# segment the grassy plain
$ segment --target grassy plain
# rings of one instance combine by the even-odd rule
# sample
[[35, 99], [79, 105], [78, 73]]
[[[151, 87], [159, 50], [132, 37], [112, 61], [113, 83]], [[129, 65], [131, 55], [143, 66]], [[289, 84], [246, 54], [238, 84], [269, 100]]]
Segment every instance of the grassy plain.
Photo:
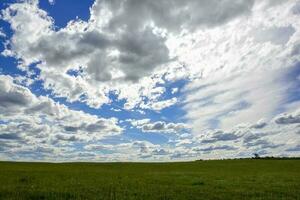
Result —
[[300, 159], [277, 160], [251, 159], [242, 159], [240, 160], [220, 160], [185, 162], [175, 163], [62, 163], [58, 164], [44, 163], [38, 163], [0, 162], [0, 199], [94, 199], [125, 200], [194, 200], [201, 199], [205, 200], [214, 199], [268, 199], [272, 200], [277, 199], [300, 199]]

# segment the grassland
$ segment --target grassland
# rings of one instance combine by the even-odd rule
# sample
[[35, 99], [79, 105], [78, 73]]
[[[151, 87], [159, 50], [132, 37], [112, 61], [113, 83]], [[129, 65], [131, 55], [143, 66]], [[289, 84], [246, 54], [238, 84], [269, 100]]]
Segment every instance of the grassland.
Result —
[[22, 163], [0, 162], [0, 199], [97, 199], [124, 200], [139, 199], [144, 200], [153, 199], [168, 200], [175, 199], [179, 200], [214, 199], [268, 199], [272, 200], [277, 199], [300, 199], [300, 160], [264, 160], [245, 159], [241, 160], [225, 160], [172, 163], [76, 163], [53, 164], [47, 163]]

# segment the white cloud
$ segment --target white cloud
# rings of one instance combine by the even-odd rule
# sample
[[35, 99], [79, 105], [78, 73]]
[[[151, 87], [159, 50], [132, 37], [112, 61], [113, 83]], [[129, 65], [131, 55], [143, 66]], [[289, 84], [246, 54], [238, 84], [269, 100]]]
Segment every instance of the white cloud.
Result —
[[66, 144], [70, 145], [74, 142], [83, 141], [96, 141], [107, 136], [114, 135], [118, 135], [123, 132], [122, 128], [117, 125], [118, 121], [114, 118], [107, 119], [88, 114], [81, 111], [77, 111], [71, 110], [62, 104], [56, 103], [52, 100], [44, 96], [37, 97], [31, 93], [28, 89], [13, 82], [13, 78], [9, 76], [0, 75], [0, 118], [5, 120], [5, 123], [0, 123], [0, 141], [4, 140], [7, 145], [17, 143], [22, 148], [26, 148], [31, 145], [38, 147], [41, 144], [47, 145], [53, 148], [57, 148], [53, 145], [61, 145]]
[[55, 0], [48, 0], [49, 4], [54, 5], [55, 4]]
[[112, 111], [117, 112], [121, 112], [123, 110], [116, 108], [111, 108]]
[[[299, 128], [300, 128], [299, 123], [293, 123], [282, 125], [277, 124], [275, 120], [282, 116], [280, 114], [269, 121], [265, 121], [266, 125], [257, 129], [256, 125], [261, 123], [261, 119], [258, 123], [247, 125], [248, 124], [233, 127], [233, 128], [225, 132], [224, 130], [214, 130], [204, 131], [199, 135], [193, 135], [189, 136], [184, 139], [178, 139], [173, 141], [176, 145], [172, 150], [171, 157], [185, 158], [184, 157], [197, 159], [201, 158], [205, 159], [218, 158], [251, 157], [254, 153], [258, 153], [262, 156], [295, 156], [299, 155], [298, 145], [300, 141]], [[290, 116], [294, 113], [286, 114], [286, 116]]]
[[250, 126], [250, 128], [259, 129], [263, 128], [268, 125], [267, 124], [267, 123], [264, 119], [260, 119], [258, 122]]
[[137, 126], [143, 125], [148, 123], [152, 120], [145, 118], [147, 119], [141, 119], [137, 120], [133, 119], [128, 119], [127, 121], [131, 123], [132, 125], [136, 127]]
[[[22, 3], [13, 4], [3, 11], [3, 19], [9, 22], [12, 26], [14, 33], [11, 43], [11, 48], [5, 51], [5, 55], [11, 55], [21, 59], [22, 63], [20, 67], [24, 69], [31, 63], [42, 61], [36, 66], [41, 70], [41, 74], [40, 78], [45, 81], [45, 89], [52, 89], [55, 95], [65, 97], [71, 102], [78, 100], [84, 95], [86, 99], [82, 100], [92, 107], [99, 107], [105, 103], [109, 103], [108, 96], [109, 91], [113, 91], [122, 89], [121, 85], [130, 84], [150, 75], [155, 68], [169, 60], [168, 55], [168, 50], [164, 43], [164, 38], [154, 33], [152, 28], [148, 26], [147, 27], [134, 30], [127, 28], [121, 31], [106, 31], [100, 27], [96, 26], [97, 21], [90, 20], [89, 22], [77, 21], [70, 22], [68, 26], [57, 31], [53, 30], [53, 21], [43, 10], [39, 9], [37, 3], [24, 2]], [[84, 72], [75, 78], [67, 73], [70, 69], [76, 71], [80, 69]], [[138, 93], [140, 88], [145, 86], [138, 85], [133, 93]]]
[[0, 28], [0, 39], [1, 37], [4, 38], [6, 37], [6, 35], [3, 30], [4, 29]]
[[159, 111], [165, 108], [175, 105], [177, 102], [177, 98], [175, 97], [172, 98], [167, 100], [165, 100], [154, 102], [150, 102], [146, 104], [142, 104], [140, 107], [143, 109], [148, 109], [152, 110]]
[[[213, 29], [200, 31], [191, 35], [187, 34], [185, 39], [174, 40], [173, 45], [177, 44], [183, 47], [178, 49], [179, 60], [189, 66], [193, 79], [185, 88], [186, 95], [184, 108], [187, 112], [186, 116], [193, 125], [194, 133], [199, 135], [202, 130], [209, 128], [216, 128], [229, 129], [241, 123], [253, 123], [262, 118], [271, 119], [278, 110], [287, 102], [288, 91], [292, 90], [297, 82], [290, 77], [290, 73], [294, 72], [299, 60], [299, 53], [294, 49], [298, 46], [299, 40], [299, 23], [295, 15], [291, 12], [291, 8], [295, 2], [291, 1], [287, 1], [279, 6], [267, 7], [261, 5], [264, 3], [258, 3], [254, 6], [252, 16], [248, 16], [247, 20], [238, 19], [234, 22]], [[264, 38], [267, 34], [269, 38]], [[280, 14], [277, 13], [280, 8]]]
[[174, 94], [178, 92], [180, 90], [177, 88], [172, 88], [171, 93]]
[[[13, 56], [21, 59], [20, 68], [26, 69], [30, 63], [41, 61], [37, 66], [41, 71], [41, 79], [45, 81], [44, 88], [53, 90], [54, 95], [61, 97], [67, 97], [68, 101], [73, 102], [77, 100], [85, 102], [89, 106], [98, 108], [102, 105], [110, 102], [108, 96], [110, 91], [118, 91], [119, 99], [127, 99], [126, 109], [132, 109], [145, 101], [140, 97], [144, 95], [152, 101], [157, 99], [162, 93], [155, 94], [147, 92], [152, 89], [156, 90], [156, 82], [142, 80], [142, 79], [158, 72], [159, 67], [170, 62], [169, 50], [166, 44], [166, 31], [176, 34], [185, 28], [192, 30], [201, 27], [211, 27], [225, 23], [237, 17], [251, 12], [254, 1], [243, 1], [232, 3], [225, 1], [220, 4], [218, 1], [199, 1], [190, 0], [185, 2], [179, 1], [167, 1], [162, 4], [158, 4], [151, 1], [127, 1], [117, 3], [109, 1], [96, 1], [91, 9], [91, 19], [87, 22], [78, 20], [69, 22], [66, 27], [56, 31], [53, 27], [54, 21], [46, 12], [38, 8], [38, 1], [29, 1], [13, 4], [3, 11], [3, 19], [11, 23], [14, 34], [10, 44], [11, 48], [6, 49], [2, 54]], [[171, 104], [167, 101], [162, 103], [157, 102], [147, 107], [159, 110]], [[77, 78], [66, 73], [70, 70], [80, 70], [84, 71]], [[127, 88], [131, 88], [130, 95], [125, 95]]]

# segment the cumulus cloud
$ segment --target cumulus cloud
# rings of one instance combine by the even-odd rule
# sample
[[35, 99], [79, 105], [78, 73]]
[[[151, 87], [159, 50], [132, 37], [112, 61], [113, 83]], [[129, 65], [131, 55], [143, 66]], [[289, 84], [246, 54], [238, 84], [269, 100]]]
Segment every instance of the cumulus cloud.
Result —
[[286, 151], [297, 152], [299, 152], [300, 150], [300, 145], [297, 145], [297, 146], [286, 149]]
[[[22, 62], [19, 68], [26, 69], [30, 63], [41, 62], [37, 66], [41, 71], [40, 78], [45, 81], [44, 88], [53, 90], [57, 96], [66, 97], [71, 102], [78, 100], [81, 101], [80, 97], [85, 96], [84, 102], [93, 107], [98, 107], [105, 103], [109, 103], [108, 94], [110, 90], [116, 90], [120, 89], [118, 84], [126, 82], [137, 82], [142, 78], [151, 74], [156, 67], [169, 61], [168, 49], [164, 43], [165, 39], [161, 36], [154, 33], [153, 28], [148, 26], [144, 28], [136, 29], [125, 29], [121, 31], [109, 31], [97, 26], [96, 23], [103, 19], [91, 20], [88, 22], [76, 21], [70, 22], [68, 26], [57, 31], [54, 30], [52, 17], [47, 16], [46, 12], [38, 8], [38, 4], [35, 2], [14, 3], [2, 12], [3, 19], [9, 22], [14, 32], [11, 42], [11, 48], [4, 51], [4, 55], [18, 57]], [[78, 77], [71, 76], [67, 72], [71, 70], [78, 71], [80, 69], [82, 72]], [[93, 87], [96, 83], [99, 87]], [[139, 89], [134, 92], [138, 93]]]
[[207, 137], [208, 137], [207, 139], [203, 139], [202, 142], [203, 143], [213, 143], [219, 141], [229, 141], [238, 139], [240, 136], [234, 132], [232, 133], [228, 133], [221, 131], [223, 130], [219, 130], [212, 133], [213, 134], [208, 134]]
[[161, 121], [156, 121], [158, 122], [150, 123], [145, 123], [140, 126], [137, 127], [140, 128], [141, 128], [143, 132], [158, 132], [175, 133], [179, 133], [179, 132], [184, 130], [188, 128], [188, 127], [186, 124], [182, 123], [168, 123]]
[[149, 119], [145, 118], [147, 119], [133, 120], [135, 119], [126, 120], [131, 123], [131, 125], [137, 128], [142, 130], [144, 132], [148, 132], [167, 133], [176, 133], [174, 134], [180, 133], [189, 129], [188, 125], [183, 123], [168, 123], [163, 121], [159, 121], [151, 122], [151, 119]]
[[55, 4], [55, 0], [48, 0], [49, 4], [54, 5]]
[[[272, 119], [269, 120], [259, 120], [259, 123], [263, 121], [268, 125], [258, 128], [252, 128], [257, 125], [257, 123], [251, 124], [245, 124], [236, 126], [227, 131], [221, 130], [209, 130], [203, 131], [197, 135], [193, 134], [188, 135], [182, 138], [177, 138], [171, 141], [170, 144], [175, 144], [175, 148], [171, 148], [172, 150], [170, 156], [175, 159], [194, 158], [194, 159], [201, 158], [208, 159], [215, 158], [252, 157], [254, 153], [258, 153], [264, 156], [297, 156], [297, 146], [300, 141], [300, 137], [296, 134], [299, 127], [294, 124], [279, 125]], [[281, 115], [280, 113], [275, 119]]]
[[187, 0], [183, 1], [177, 0], [167, 0], [162, 3], [154, 2], [149, 0], [143, 1], [137, 1], [131, 0], [129, 1], [121, 1], [117, 2], [113, 1], [96, 1], [93, 7], [92, 12], [94, 19], [102, 14], [110, 13], [114, 14], [110, 16], [111, 20], [109, 26], [112, 29], [122, 26], [132, 27], [136, 28], [152, 21], [156, 26], [168, 29], [169, 30], [177, 30], [183, 28], [195, 29], [195, 28], [203, 26], [216, 26], [227, 22], [237, 16], [250, 13], [254, 2], [253, 0], [232, 2], [226, 0], [221, 2], [213, 0], [214, 1], [204, 0], [205, 1]]
[[254, 147], [261, 146], [259, 147], [263, 149], [270, 148], [276, 148], [280, 146], [282, 146], [282, 144], [275, 144], [269, 141], [265, 140], [257, 140], [255, 141], [250, 143], [246, 143], [246, 146], [249, 147], [256, 146]]
[[141, 119], [137, 120], [133, 119], [128, 119], [127, 121], [131, 123], [132, 125], [136, 127], [137, 127], [148, 123], [152, 120], [147, 118], [145, 119]]
[[[75, 66], [75, 70], [82, 66], [92, 80], [103, 82], [119, 78], [111, 76], [113, 69], [122, 74], [124, 79], [136, 80], [142, 77], [158, 65], [168, 60], [168, 51], [163, 42], [164, 39], [154, 34], [150, 28], [134, 31], [127, 31], [110, 35], [102, 30], [97, 28], [89, 29], [88, 24], [75, 21], [65, 28], [55, 32], [52, 27], [53, 22], [51, 18], [47, 16], [45, 12], [37, 7], [38, 5], [33, 3], [31, 4], [21, 3], [12, 5], [3, 12], [4, 19], [10, 22], [15, 32], [14, 37], [23, 37], [23, 42], [14, 41], [12, 50], [21, 58], [28, 63], [38, 60], [42, 62], [45, 66], [41, 66], [42, 72], [44, 67], [57, 69], [61, 72], [71, 69]], [[23, 23], [34, 27], [39, 20], [40, 25], [33, 30], [19, 25]], [[35, 33], [30, 39], [26, 36]], [[20, 17], [25, 20], [20, 22]], [[107, 69], [107, 65], [112, 66]], [[25, 19], [33, 19], [29, 21]], [[20, 53], [18, 49], [22, 50]]]
[[178, 92], [180, 90], [177, 88], [172, 88], [171, 93], [174, 94]]
[[42, 96], [38, 97], [32, 94], [30, 90], [22, 86], [16, 84], [11, 76], [0, 75], [0, 108], [1, 110], [0, 115], [1, 119], [5, 119], [5, 123], [0, 123], [0, 140], [3, 140], [11, 142], [19, 142], [20, 145], [25, 147], [31, 144], [35, 145], [39, 143], [47, 144], [49, 145], [67, 142], [97, 140], [109, 135], [117, 135], [122, 132], [122, 128], [117, 125], [118, 120], [114, 118], [106, 119], [102, 118], [79, 111], [71, 110], [62, 104], [56, 103], [51, 99]]
[[167, 155], [168, 153], [166, 150], [162, 149], [156, 149], [152, 151], [152, 154], [155, 155]]
[[265, 128], [263, 127], [267, 126], [267, 122], [263, 119], [260, 120], [256, 123], [250, 126], [250, 128], [258, 129]]
[[16, 134], [12, 134], [2, 133], [4, 134], [0, 134], [0, 139], [3, 140], [13, 140], [20, 139], [20, 137]]
[[27, 88], [13, 84], [12, 81], [13, 81], [11, 77], [10, 76], [6, 76], [0, 75], [0, 86], [1, 84], [0, 91], [0, 105], [1, 113], [6, 114], [8, 115], [25, 107], [30, 106], [35, 99], [31, 92]]
[[[47, 13], [39, 8], [37, 1], [29, 1], [12, 4], [2, 12], [2, 18], [10, 23], [14, 33], [10, 45], [2, 54], [17, 57], [22, 62], [19, 67], [25, 70], [31, 63], [40, 62], [37, 66], [41, 71], [40, 78], [45, 81], [44, 88], [52, 90], [54, 94], [60, 97], [67, 97], [69, 102], [82, 101], [91, 107], [98, 107], [109, 102], [109, 91], [119, 91], [120, 99], [124, 98], [122, 83], [131, 85], [133, 81], [139, 83], [133, 92], [137, 96], [144, 95], [139, 92], [145, 88], [145, 83], [139, 82], [145, 77], [157, 72], [159, 67], [169, 63], [172, 59], [169, 54], [169, 48], [166, 43], [167, 37], [166, 32], [177, 34], [186, 29], [195, 30], [201, 27], [211, 27], [223, 24], [241, 15], [250, 14], [255, 1], [239, 1], [234, 3], [227, 1], [197, 1], [193, 0], [181, 1], [167, 1], [160, 3], [149, 1], [122, 1], [118, 2], [97, 0], [91, 8], [91, 18], [86, 22], [78, 20], [72, 21], [65, 27], [58, 30], [54, 30], [54, 21]], [[146, 97], [151, 99], [147, 105], [141, 104], [150, 109], [160, 110], [175, 103], [175, 99], [152, 102], [153, 98], [150, 92]], [[144, 101], [138, 98], [133, 99], [125, 97], [128, 102], [126, 108], [132, 108]], [[71, 77], [67, 72], [71, 70], [79, 71], [79, 67], [82, 72], [78, 77]], [[156, 86], [147, 84], [148, 89]], [[52, 4], [56, 1], [48, 1]]]
[[278, 124], [295, 124], [300, 123], [300, 110], [295, 111], [297, 112], [291, 113], [285, 113], [280, 115], [275, 118], [275, 122]]
[[165, 108], [175, 105], [177, 103], [177, 99], [176, 97], [172, 97], [174, 98], [160, 101], [153, 102], [155, 101], [150, 102], [146, 104], [142, 104], [140, 107], [143, 109], [148, 109], [152, 110], [159, 111]]
[[200, 149], [196, 149], [196, 151], [207, 152], [209, 152], [219, 150], [225, 150], [225, 151], [230, 150], [234, 150], [238, 149], [232, 146], [227, 145], [223, 145], [221, 146], [210, 146], [206, 148]]

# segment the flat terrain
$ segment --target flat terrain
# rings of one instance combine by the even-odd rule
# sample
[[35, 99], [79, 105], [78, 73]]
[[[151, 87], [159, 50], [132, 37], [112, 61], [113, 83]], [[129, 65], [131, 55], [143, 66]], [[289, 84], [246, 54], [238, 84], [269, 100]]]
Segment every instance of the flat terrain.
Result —
[[169, 200], [174, 199], [182, 200], [189, 199], [193, 200], [200, 199], [268, 199], [272, 200], [277, 199], [300, 199], [300, 159], [288, 160], [282, 160], [244, 159], [238, 160], [198, 161], [192, 162], [170, 163], [104, 163], [100, 164], [92, 163], [70, 163], [60, 164], [38, 163], [22, 163], [0, 162], [0, 199], [112, 199], [110, 200], [121, 199], [127, 200], [136, 199], [144, 200], [151, 199]]

